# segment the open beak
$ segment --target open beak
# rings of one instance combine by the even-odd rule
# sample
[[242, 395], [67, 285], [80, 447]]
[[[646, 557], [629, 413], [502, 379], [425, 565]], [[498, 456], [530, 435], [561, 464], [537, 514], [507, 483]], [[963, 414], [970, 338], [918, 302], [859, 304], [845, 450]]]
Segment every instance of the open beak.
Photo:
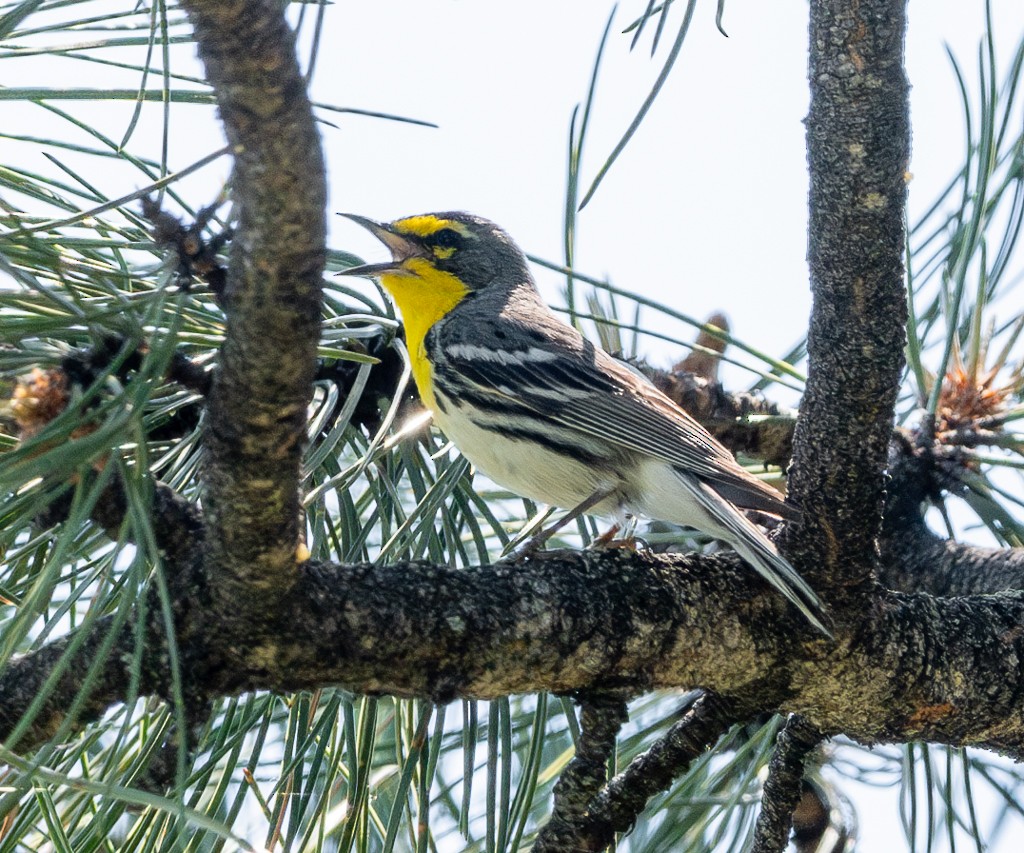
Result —
[[398, 234], [391, 230], [389, 226], [359, 215], [346, 213], [338, 213], [367, 229], [385, 244], [392, 253], [392, 260], [388, 262], [358, 265], [339, 272], [336, 275], [372, 277], [387, 273], [400, 274], [404, 271], [403, 265], [406, 260], [415, 257], [425, 257], [424, 249], [415, 241], [403, 235]]

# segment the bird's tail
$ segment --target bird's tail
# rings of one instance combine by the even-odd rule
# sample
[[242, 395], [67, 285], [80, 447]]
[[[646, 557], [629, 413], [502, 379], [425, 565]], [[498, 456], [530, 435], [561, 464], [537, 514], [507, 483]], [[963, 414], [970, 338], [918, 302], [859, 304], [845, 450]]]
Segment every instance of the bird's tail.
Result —
[[828, 637], [832, 636], [828, 626], [830, 621], [818, 596], [783, 556], [779, 554], [773, 543], [745, 516], [731, 504], [716, 493], [712, 487], [692, 477], [681, 477], [709, 518], [709, 525], [700, 527], [705, 532], [728, 543], [770, 584], [779, 591], [800, 610], [812, 625]]

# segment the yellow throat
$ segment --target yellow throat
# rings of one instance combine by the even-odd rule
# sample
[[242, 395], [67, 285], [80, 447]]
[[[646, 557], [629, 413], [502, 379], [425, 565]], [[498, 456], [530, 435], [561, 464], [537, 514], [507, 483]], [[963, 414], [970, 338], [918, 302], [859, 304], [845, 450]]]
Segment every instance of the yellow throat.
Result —
[[425, 337], [434, 324], [444, 317], [465, 297], [469, 290], [457, 276], [438, 270], [428, 259], [412, 258], [403, 263], [403, 273], [387, 273], [380, 276], [381, 283], [393, 298], [401, 314], [405, 326], [407, 347], [411, 358], [413, 376], [424, 404], [432, 411], [436, 409], [431, 369], [424, 347]]

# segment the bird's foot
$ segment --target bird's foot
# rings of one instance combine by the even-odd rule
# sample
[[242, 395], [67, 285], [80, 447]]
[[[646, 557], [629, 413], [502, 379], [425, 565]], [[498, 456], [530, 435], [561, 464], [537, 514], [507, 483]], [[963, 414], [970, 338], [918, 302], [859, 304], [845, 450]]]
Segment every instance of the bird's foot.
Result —
[[[575, 520], [609, 496], [610, 490], [599, 490], [547, 527], [532, 535], [524, 542], [513, 549], [498, 562], [514, 562], [518, 560], [535, 554], [540, 551], [550, 538], [570, 522]], [[619, 530], [617, 525], [613, 530], [613, 534]]]
[[612, 547], [617, 547], [620, 542], [630, 541], [633, 537], [629, 536], [622, 539], [616, 539], [617, 535], [623, 527], [619, 524], [614, 524], [605, 532], [598, 536], [591, 542], [589, 547], [595, 549], [600, 549]]
[[649, 546], [646, 541], [637, 536], [631, 531], [624, 536], [619, 537], [620, 526], [616, 525], [606, 532], [593, 540], [587, 548], [591, 550], [609, 550], [618, 549], [625, 550], [635, 553], [641, 550], [649, 550]]
[[534, 556], [539, 552], [543, 550], [546, 543], [547, 537], [542, 538], [540, 533], [530, 537], [500, 557], [497, 563], [515, 563], [527, 558]]
[[631, 515], [627, 515], [602, 534], [597, 537], [590, 543], [589, 548], [594, 550], [621, 549], [635, 552], [641, 549], [649, 549], [649, 545], [643, 540], [636, 536], [636, 519]]

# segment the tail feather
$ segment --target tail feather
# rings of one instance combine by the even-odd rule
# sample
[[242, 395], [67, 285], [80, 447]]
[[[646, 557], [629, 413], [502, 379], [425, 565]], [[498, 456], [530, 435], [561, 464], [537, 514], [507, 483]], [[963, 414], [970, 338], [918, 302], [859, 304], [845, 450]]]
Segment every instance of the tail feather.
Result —
[[828, 637], [832, 636], [828, 626], [829, 620], [817, 595], [782, 555], [778, 553], [773, 543], [748, 519], [727, 501], [715, 492], [714, 488], [692, 477], [686, 475], [679, 477], [708, 516], [708, 525], [696, 525], [703, 531], [728, 543], [750, 564], [752, 568], [800, 610], [812, 625]]

